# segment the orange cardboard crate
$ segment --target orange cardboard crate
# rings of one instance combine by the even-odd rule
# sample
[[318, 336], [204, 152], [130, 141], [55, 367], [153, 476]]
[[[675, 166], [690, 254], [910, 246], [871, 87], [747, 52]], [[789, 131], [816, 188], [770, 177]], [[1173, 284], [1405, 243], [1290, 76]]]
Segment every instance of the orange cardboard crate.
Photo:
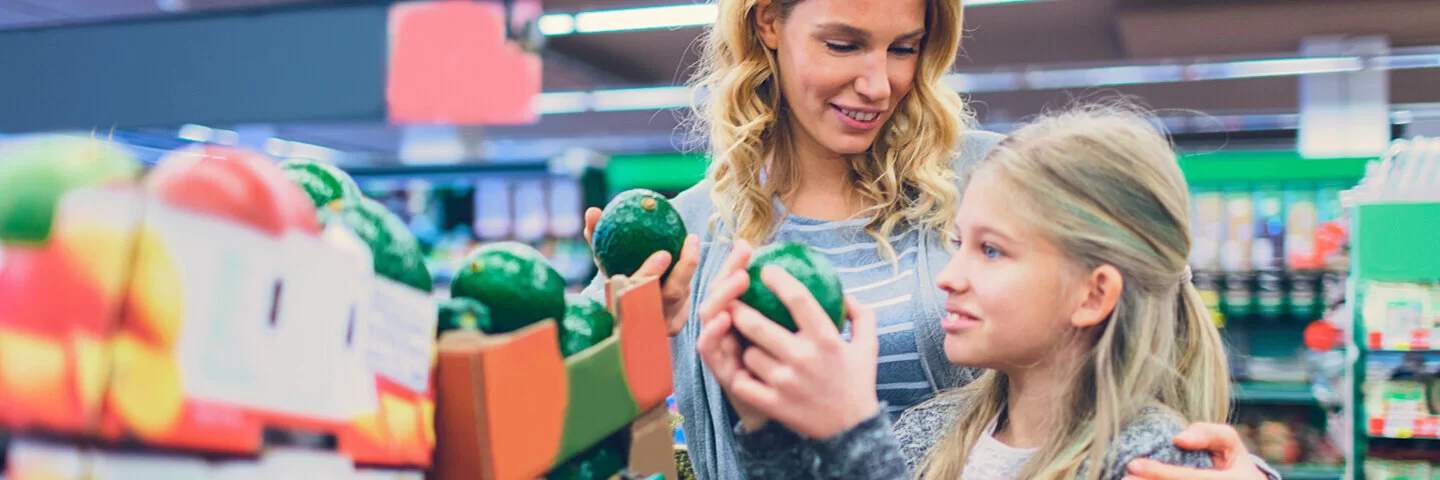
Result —
[[[547, 319], [515, 332], [491, 336], [469, 332], [447, 333], [441, 340], [439, 364], [436, 374], [437, 394], [436, 428], [438, 443], [431, 477], [440, 480], [480, 478], [490, 480], [535, 479], [611, 434], [631, 426], [644, 413], [664, 408], [664, 401], [672, 389], [671, 359], [657, 278], [631, 279], [617, 275], [607, 283], [608, 304], [618, 323], [613, 336], [567, 359], [560, 356], [555, 322]], [[672, 458], [667, 442], [663, 455]]]

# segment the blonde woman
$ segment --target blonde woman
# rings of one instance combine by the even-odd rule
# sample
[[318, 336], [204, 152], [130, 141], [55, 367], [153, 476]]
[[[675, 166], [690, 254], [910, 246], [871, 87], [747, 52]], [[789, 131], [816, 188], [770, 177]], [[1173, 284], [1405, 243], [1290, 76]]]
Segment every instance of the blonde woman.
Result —
[[[675, 368], [675, 398], [697, 476], [706, 480], [740, 478], [730, 429], [737, 418], [695, 352], [703, 302], [715, 280], [749, 260], [750, 245], [778, 241], [802, 242], [822, 250], [840, 270], [848, 292], [877, 312], [880, 357], [871, 363], [875, 391], [891, 416], [933, 397], [937, 391], [969, 383], [979, 370], [956, 367], [946, 360], [939, 320], [944, 316], [942, 292], [933, 288], [934, 277], [948, 260], [959, 187], [958, 169], [983, 157], [1002, 137], [967, 129], [972, 120], [959, 95], [941, 81], [959, 51], [962, 12], [959, 0], [718, 0], [719, 16], [707, 33], [696, 83], [708, 96], [697, 118], [710, 142], [711, 167], [706, 180], [673, 199], [691, 233], [664, 290]], [[649, 260], [640, 273], [659, 274], [672, 260], [663, 251]], [[1237, 439], [1214, 445], [1214, 451], [1245, 458]], [[587, 236], [601, 212], [587, 211]]]
[[[951, 364], [990, 369], [974, 381], [906, 412], [892, 431], [876, 400], [870, 366], [877, 346], [875, 314], [852, 299], [853, 338], [846, 343], [808, 292], [782, 270], [771, 267], [762, 279], [782, 294], [801, 329], [794, 335], [730, 297], [725, 308], [707, 321], [697, 347], [743, 416], [738, 436], [745, 474], [751, 478], [843, 477], [858, 479], [1122, 479], [1131, 460], [1145, 458], [1197, 468], [1210, 468], [1210, 456], [1177, 448], [1171, 441], [1189, 421], [1224, 422], [1230, 405], [1228, 375], [1221, 337], [1189, 279], [1188, 189], [1166, 139], [1141, 116], [1110, 110], [1082, 110], [1045, 119], [1019, 130], [976, 165], [955, 218], [956, 253], [938, 275], [938, 286], [948, 294], [943, 321], [944, 353]], [[750, 281], [741, 269], [720, 282], [723, 289]], [[754, 344], [742, 351], [734, 330]]]

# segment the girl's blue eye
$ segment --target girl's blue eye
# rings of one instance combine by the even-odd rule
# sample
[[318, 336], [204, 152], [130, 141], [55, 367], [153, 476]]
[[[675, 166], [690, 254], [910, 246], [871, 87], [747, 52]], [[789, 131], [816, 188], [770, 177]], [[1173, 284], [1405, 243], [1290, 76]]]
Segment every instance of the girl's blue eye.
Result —
[[986, 257], [993, 260], [998, 258], [1001, 256], [1001, 252], [996, 248], [988, 244], [984, 244], [986, 245], [982, 245], [982, 251]]

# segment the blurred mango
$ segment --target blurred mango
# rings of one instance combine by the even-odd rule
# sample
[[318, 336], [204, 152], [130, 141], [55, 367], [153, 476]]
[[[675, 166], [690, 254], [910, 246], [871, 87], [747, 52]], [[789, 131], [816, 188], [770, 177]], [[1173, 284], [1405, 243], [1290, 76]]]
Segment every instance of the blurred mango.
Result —
[[9, 414], [30, 421], [37, 421], [46, 425], [69, 424], [76, 420], [68, 388], [69, 372], [64, 346], [52, 339], [15, 331], [0, 331], [0, 405], [5, 405]]
[[125, 311], [125, 324], [139, 333], [142, 337], [153, 340], [157, 346], [170, 351], [178, 341], [184, 309], [185, 291], [177, 265], [167, 248], [164, 239], [152, 229], [142, 227], [136, 237], [137, 249], [140, 253], [134, 266]]
[[178, 365], [169, 351], [144, 342], [130, 333], [121, 333], [115, 337], [113, 344], [114, 374], [107, 400], [123, 424], [140, 439], [155, 439], [171, 431], [181, 419], [185, 402], [185, 393], [182, 387]]

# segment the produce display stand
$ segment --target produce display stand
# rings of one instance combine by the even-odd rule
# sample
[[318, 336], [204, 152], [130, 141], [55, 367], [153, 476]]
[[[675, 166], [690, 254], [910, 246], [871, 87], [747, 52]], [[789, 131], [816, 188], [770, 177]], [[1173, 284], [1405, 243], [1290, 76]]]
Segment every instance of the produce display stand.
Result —
[[1437, 237], [1440, 233], [1440, 203], [1361, 203], [1354, 208], [1352, 218], [1352, 279], [1348, 292], [1354, 311], [1352, 380], [1353, 386], [1347, 412], [1353, 420], [1354, 449], [1350, 470], [1351, 478], [1361, 478], [1367, 470], [1367, 448], [1380, 439], [1397, 439], [1416, 442], [1440, 438], [1440, 416], [1428, 408], [1393, 411], [1384, 408], [1391, 403], [1390, 394], [1374, 387], [1388, 379], [1366, 378], [1374, 374], [1367, 365], [1384, 355], [1397, 356], [1410, 352], [1435, 351], [1438, 344], [1430, 337], [1434, 329], [1422, 315], [1428, 310], [1402, 293], [1411, 285], [1420, 288], [1440, 283], [1440, 255], [1436, 255]]
[[617, 275], [607, 282], [608, 303], [617, 320], [615, 335], [569, 358], [560, 357], [554, 320], [546, 320], [507, 335], [489, 336], [474, 332], [450, 332], [441, 338], [437, 381], [440, 386], [436, 416], [438, 447], [432, 479], [516, 479], [537, 477], [618, 430], [631, 429], [630, 467], [646, 473], [662, 473], [676, 479], [666, 398], [672, 390], [670, 355], [662, 312], [658, 278], [632, 279]]
[[[431, 464], [433, 394], [430, 376], [437, 308], [429, 293], [375, 274], [369, 247], [344, 226], [322, 227], [310, 198], [264, 155], [226, 147], [197, 146], [172, 153], [145, 176], [120, 148], [99, 140], [82, 140], [51, 152], [60, 169], [103, 164], [128, 165], [83, 184], [46, 183], [44, 175], [3, 179], [10, 186], [33, 181], [35, 186], [11, 195], [0, 255], [0, 424], [16, 441], [7, 478], [43, 478], [51, 454], [80, 461], [79, 478], [134, 478], [135, 473], [185, 464], [195, 467], [194, 479], [224, 471], [245, 478], [276, 465], [345, 465], [358, 476], [373, 468], [416, 473]], [[53, 448], [27, 448], [32, 440], [54, 443]], [[15, 222], [38, 217], [27, 229]], [[299, 447], [302, 455], [275, 453]]]

